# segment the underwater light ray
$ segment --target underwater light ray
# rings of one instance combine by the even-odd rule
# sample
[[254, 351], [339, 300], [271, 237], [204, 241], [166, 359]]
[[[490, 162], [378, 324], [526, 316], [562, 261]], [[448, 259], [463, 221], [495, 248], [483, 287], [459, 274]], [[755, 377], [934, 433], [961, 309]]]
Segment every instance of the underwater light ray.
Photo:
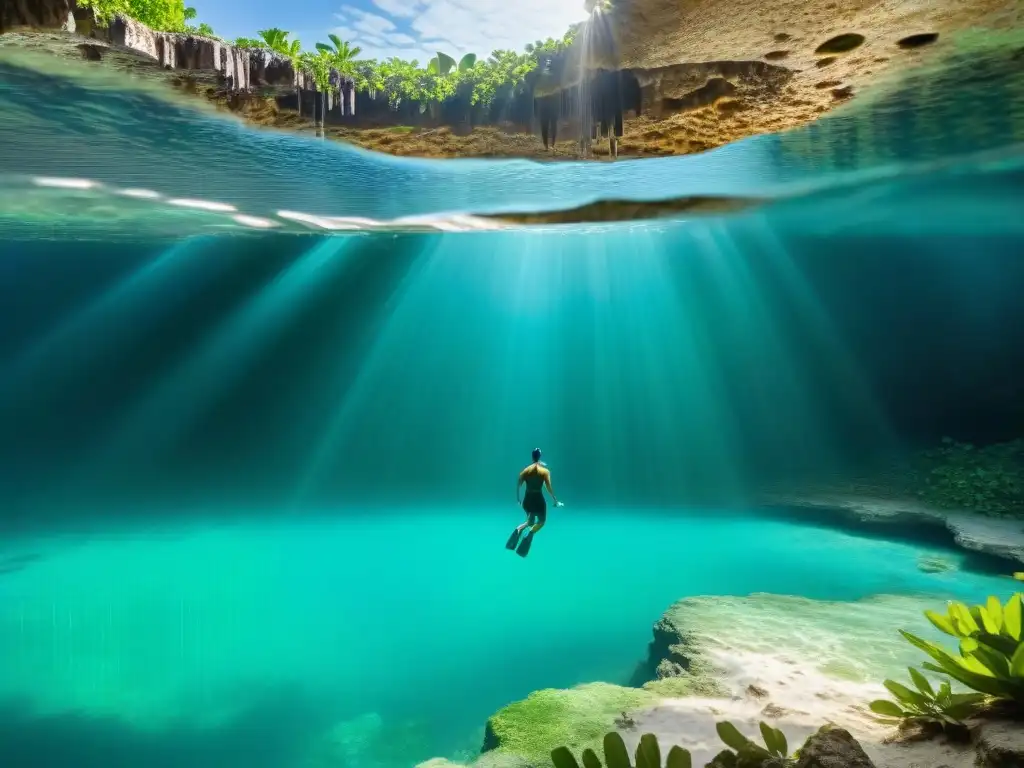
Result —
[[[612, 278], [615, 285], [634, 284], [632, 345], [638, 354], [634, 360], [647, 382], [646, 405], [659, 415], [653, 424], [667, 454], [683, 457], [689, 467], [700, 468], [698, 474], [710, 478], [715, 486], [724, 483], [727, 488], [734, 488], [739, 478], [737, 463], [735, 428], [716, 369], [721, 352], [708, 342], [703, 328], [709, 321], [704, 305], [680, 291], [678, 277], [670, 267], [673, 260], [684, 259], [687, 272], [692, 270], [696, 242], [688, 230], [679, 230], [670, 247], [648, 234], [627, 260], [619, 262], [624, 274]], [[628, 241], [637, 246], [637, 234]]]
[[719, 299], [733, 307], [732, 315], [738, 321], [733, 328], [733, 344], [753, 365], [758, 374], [754, 397], [761, 403], [755, 418], [777, 423], [777, 432], [806, 449], [814, 447], [813, 453], [838, 458], [833, 436], [825, 425], [829, 424], [823, 399], [812, 385], [806, 363], [782, 329], [782, 319], [768, 301], [764, 286], [755, 277], [744, 253], [757, 254], [757, 248], [741, 251], [723, 223], [695, 233], [705, 241], [705, 247], [732, 254], [730, 258], [717, 260], [718, 279], [711, 284], [717, 286]]
[[800, 325], [809, 330], [813, 341], [819, 350], [827, 350], [836, 370], [834, 377], [837, 385], [841, 382], [846, 401], [854, 408], [860, 421], [869, 420], [875, 440], [890, 448], [898, 446], [900, 442], [892, 425], [881, 408], [862, 367], [837, 327], [833, 318], [825, 308], [807, 279], [795, 262], [776, 231], [769, 227], [763, 215], [758, 215], [753, 218], [759, 233], [759, 240], [767, 249], [766, 267], [779, 279], [786, 293], [786, 301], [805, 319]]
[[322, 431], [310, 441], [313, 447], [291, 494], [290, 509], [297, 509], [306, 501], [344, 436], [354, 414], [373, 394], [370, 385], [385, 360], [396, 351], [400, 332], [415, 322], [415, 312], [409, 309], [410, 299], [423, 294], [418, 288], [433, 268], [437, 243], [444, 235], [417, 236], [416, 242], [424, 246], [417, 268], [406, 272], [392, 289], [388, 298], [378, 306], [376, 320], [366, 323], [363, 335], [370, 343], [354, 375], [349, 377], [347, 364], [341, 361], [336, 370], [326, 376], [339, 391], [332, 410], [322, 425]]
[[96, 452], [97, 460], [113, 461], [143, 447], [148, 452], [172, 442], [192, 425], [195, 419], [241, 376], [254, 361], [270, 338], [282, 332], [300, 309], [308, 294], [327, 282], [321, 271], [345, 269], [347, 262], [347, 252], [354, 242], [348, 238], [334, 237], [323, 240], [297, 259], [256, 295], [224, 321], [200, 347], [124, 418], [114, 433], [106, 438], [104, 446]]
[[9, 401], [19, 389], [31, 388], [36, 395], [40, 387], [59, 384], [62, 377], [72, 375], [70, 369], [97, 364], [140, 338], [156, 321], [170, 313], [209, 280], [220, 274], [223, 265], [218, 259], [209, 259], [204, 249], [212, 246], [212, 239], [207, 237], [183, 240], [152, 258], [105, 290], [85, 307], [70, 312], [67, 317], [0, 370], [0, 400]]

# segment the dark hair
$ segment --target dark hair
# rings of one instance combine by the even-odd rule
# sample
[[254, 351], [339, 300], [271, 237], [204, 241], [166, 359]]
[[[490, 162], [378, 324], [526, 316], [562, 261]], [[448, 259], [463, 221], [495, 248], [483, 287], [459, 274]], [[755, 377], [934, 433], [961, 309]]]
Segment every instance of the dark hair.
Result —
[[539, 461], [541, 457], [541, 451], [539, 448], [535, 448], [532, 452], [532, 458], [534, 462]]

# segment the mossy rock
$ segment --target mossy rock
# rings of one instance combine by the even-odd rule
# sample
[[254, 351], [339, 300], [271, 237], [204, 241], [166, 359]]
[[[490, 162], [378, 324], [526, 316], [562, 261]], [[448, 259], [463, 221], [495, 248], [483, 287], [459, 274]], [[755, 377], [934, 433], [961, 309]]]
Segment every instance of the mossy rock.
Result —
[[917, 567], [921, 572], [935, 574], [949, 572], [957, 570], [957, 565], [944, 557], [933, 555], [922, 555], [917, 560]]
[[588, 747], [599, 751], [603, 735], [614, 728], [615, 721], [624, 712], [654, 705], [661, 697], [649, 690], [623, 687], [605, 683], [591, 683], [567, 690], [547, 689], [532, 693], [525, 699], [506, 706], [488, 720], [484, 748], [495, 752], [525, 758], [530, 764], [538, 767], [551, 765], [550, 752], [558, 746], [568, 746], [576, 755]]

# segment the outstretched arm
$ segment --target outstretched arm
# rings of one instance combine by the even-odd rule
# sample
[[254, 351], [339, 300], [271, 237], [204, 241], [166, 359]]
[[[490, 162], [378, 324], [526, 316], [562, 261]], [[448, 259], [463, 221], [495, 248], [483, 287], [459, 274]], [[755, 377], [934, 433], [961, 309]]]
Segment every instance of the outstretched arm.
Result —
[[553, 490], [551, 480], [551, 475], [549, 471], [545, 476], [545, 485], [555, 504], [557, 507], [559, 504], [555, 493]]

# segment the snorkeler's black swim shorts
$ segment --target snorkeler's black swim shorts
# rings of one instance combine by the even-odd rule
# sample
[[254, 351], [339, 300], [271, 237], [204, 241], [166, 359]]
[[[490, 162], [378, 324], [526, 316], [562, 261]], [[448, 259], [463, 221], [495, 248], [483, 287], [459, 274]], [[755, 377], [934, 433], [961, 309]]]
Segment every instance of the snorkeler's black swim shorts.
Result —
[[529, 516], [528, 522], [532, 525], [538, 522], [542, 524], [546, 522], [546, 501], [542, 492], [527, 492], [523, 499], [522, 505], [524, 510]]

